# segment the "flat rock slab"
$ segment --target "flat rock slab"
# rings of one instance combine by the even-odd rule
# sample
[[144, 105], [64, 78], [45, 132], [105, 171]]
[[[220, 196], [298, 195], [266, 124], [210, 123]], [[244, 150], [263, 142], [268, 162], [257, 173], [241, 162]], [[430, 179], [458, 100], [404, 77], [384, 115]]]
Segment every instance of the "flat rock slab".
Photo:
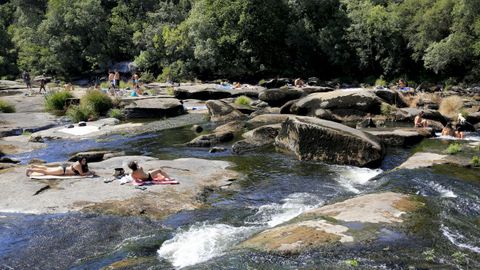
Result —
[[176, 98], [181, 99], [197, 99], [201, 100], [220, 99], [227, 98], [232, 95], [231, 90], [216, 84], [199, 84], [201, 85], [183, 86], [179, 86], [174, 89], [174, 94]]
[[50, 114], [46, 113], [0, 113], [0, 137], [19, 135], [25, 132], [34, 132], [51, 128], [59, 124], [58, 118]]
[[148, 99], [140, 99], [131, 101], [129, 105], [124, 108], [126, 119], [138, 118], [157, 118], [172, 117], [180, 115], [185, 113], [183, 105], [178, 99], [172, 98], [150, 98]]
[[5, 80], [0, 80], [0, 90], [18, 89], [27, 89], [27, 88], [26, 84], [15, 81]]
[[244, 86], [246, 87], [236, 88], [232, 90], [231, 91], [232, 97], [245, 96], [253, 98], [258, 99], [259, 95], [262, 91], [266, 90], [266, 88], [259, 86]]
[[0, 138], [0, 153], [7, 155], [12, 155], [22, 153], [29, 152], [46, 147], [45, 143], [34, 142], [30, 142], [29, 139], [31, 137], [22, 135], [20, 136], [13, 136]]
[[436, 154], [434, 153], [418, 152], [420, 153], [416, 153], [399, 166], [396, 168], [401, 169], [409, 169], [426, 168], [434, 166], [432, 165], [444, 164], [449, 163], [447, 155]]
[[[329, 244], [353, 242], [359, 240], [371, 240], [385, 224], [392, 224], [404, 222], [403, 214], [414, 211], [423, 206], [423, 204], [412, 200], [410, 196], [402, 194], [390, 192], [370, 194], [357, 197], [341, 202], [307, 211], [286, 224], [270, 229], [264, 231], [241, 243], [238, 247], [260, 250], [266, 252], [285, 254], [300, 253]], [[347, 224], [345, 224], [351, 222], [358, 222], [370, 227], [369, 230], [374, 230], [374, 233], [367, 234], [358, 239], [358, 235], [361, 233], [362, 229], [356, 229], [353, 234]]]
[[430, 129], [414, 128], [387, 128], [383, 129], [363, 129], [363, 131], [369, 133], [378, 137], [385, 145], [394, 146], [409, 146], [414, 145], [421, 142], [425, 138], [429, 138], [434, 136], [434, 132]]
[[[25, 96], [24, 94], [29, 92], [25, 90], [21, 93], [16, 95], [6, 96], [2, 97], [2, 99], [14, 105], [17, 113], [45, 113], [45, 108], [44, 104], [45, 102], [45, 97], [42, 95]], [[39, 90], [34, 90], [37, 91]]]
[[[144, 215], [152, 217], [162, 217], [181, 210], [194, 209], [202, 204], [196, 198], [207, 187], [221, 187], [229, 185], [232, 179], [238, 178], [237, 173], [227, 168], [233, 164], [227, 162], [188, 158], [172, 160], [159, 160], [154, 158], [142, 156], [130, 156], [128, 157], [116, 157], [102, 162], [89, 164], [90, 169], [96, 172], [101, 177], [88, 179], [50, 180], [32, 180], [25, 176], [25, 167], [19, 167], [11, 168], [1, 175], [0, 180], [1, 187], [0, 192], [0, 212], [41, 213], [60, 213], [83, 210], [112, 214], [129, 215]], [[121, 186], [117, 180], [107, 184], [102, 180], [111, 176], [114, 168], [123, 167], [128, 172], [127, 163], [132, 160], [136, 160], [145, 170], [161, 168], [179, 181], [179, 185], [160, 185], [148, 186], [146, 190], [135, 189], [130, 183]]]

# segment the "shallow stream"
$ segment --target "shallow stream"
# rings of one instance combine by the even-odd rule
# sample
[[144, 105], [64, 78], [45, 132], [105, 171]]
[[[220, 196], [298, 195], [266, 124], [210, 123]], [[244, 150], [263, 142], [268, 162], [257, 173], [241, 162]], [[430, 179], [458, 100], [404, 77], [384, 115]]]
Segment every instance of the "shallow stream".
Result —
[[[462, 173], [453, 173], [458, 169], [450, 167], [410, 170], [391, 170], [407, 159], [414, 149], [390, 148], [380, 169], [369, 169], [298, 161], [292, 156], [277, 153], [272, 149], [259, 153], [236, 156], [229, 151], [211, 154], [206, 149], [185, 147], [181, 144], [197, 136], [187, 127], [157, 133], [131, 137], [114, 136], [99, 141], [89, 140], [74, 142], [58, 141], [50, 142], [48, 148], [15, 157], [26, 161], [33, 157], [44, 159], [50, 162], [63, 161], [73, 152], [108, 149], [125, 151], [127, 155], [140, 154], [166, 159], [186, 157], [226, 160], [235, 164], [235, 169], [243, 173], [244, 177], [238, 180], [236, 189], [213, 191], [204, 195], [207, 207], [192, 211], [183, 211], [160, 221], [153, 221], [145, 218], [109, 216], [82, 213], [49, 215], [0, 214], [0, 269], [99, 269], [109, 266], [126, 269], [290, 269], [349, 268], [356, 265], [365, 269], [424, 269], [437, 268], [480, 269], [480, 181], [463, 179]], [[380, 230], [373, 241], [336, 245], [307, 252], [300, 255], [282, 256], [236, 248], [237, 244], [258, 232], [290, 220], [308, 209], [343, 200], [362, 193], [391, 191], [417, 195], [427, 206], [419, 216], [406, 227], [386, 227]], [[441, 140], [429, 140], [425, 145], [442, 144]], [[348, 225], [353, 229], [363, 225], [354, 223]]]

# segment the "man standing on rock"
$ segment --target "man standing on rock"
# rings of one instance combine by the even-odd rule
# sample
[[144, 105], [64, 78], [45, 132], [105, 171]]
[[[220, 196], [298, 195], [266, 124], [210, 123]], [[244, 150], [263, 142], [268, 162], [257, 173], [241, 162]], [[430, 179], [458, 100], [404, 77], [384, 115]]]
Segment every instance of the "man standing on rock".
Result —
[[114, 76], [115, 88], [118, 89], [120, 88], [120, 72], [119, 74], [118, 70], [116, 70]]
[[22, 74], [22, 78], [27, 87], [27, 89], [31, 91], [32, 90], [31, 83], [30, 74], [26, 71], [25, 70]]

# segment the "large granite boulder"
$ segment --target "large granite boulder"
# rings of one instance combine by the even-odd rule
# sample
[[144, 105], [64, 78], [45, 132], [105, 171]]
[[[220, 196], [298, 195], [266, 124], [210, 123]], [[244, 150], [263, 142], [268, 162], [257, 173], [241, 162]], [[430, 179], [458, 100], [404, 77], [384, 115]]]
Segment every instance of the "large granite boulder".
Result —
[[374, 166], [379, 164], [383, 159], [385, 151], [381, 142], [377, 137], [335, 122], [309, 117], [292, 117], [283, 122], [281, 131], [275, 140], [275, 145], [279, 147], [292, 152], [301, 160], [316, 160], [343, 165], [364, 166]]
[[305, 94], [319, 93], [326, 92], [330, 92], [335, 90], [334, 88], [325, 86], [311, 86], [310, 85], [300, 88]]
[[394, 105], [400, 108], [407, 107], [407, 105], [403, 99], [402, 95], [400, 95], [398, 91], [390, 89], [386, 89], [382, 88], [384, 89], [375, 89], [373, 92], [374, 94], [386, 102], [391, 105]]
[[248, 86], [246, 87], [236, 88], [232, 90], [231, 91], [232, 97], [245, 96], [252, 98], [258, 99], [259, 94], [266, 89], [266, 88], [259, 86]]
[[283, 114], [264, 114], [253, 117], [253, 118], [248, 120], [246, 124], [248, 128], [253, 129], [262, 126], [267, 125], [278, 124], [282, 123], [290, 117], [295, 117], [295, 115]]
[[268, 125], [257, 128], [241, 135], [246, 139], [237, 142], [232, 146], [232, 150], [234, 153], [241, 154], [247, 152], [256, 151], [264, 147], [273, 145], [275, 138], [278, 134], [281, 128], [281, 124], [276, 124], [272, 125]]
[[217, 100], [210, 100], [205, 103], [209, 112], [210, 118], [211, 121], [218, 122], [225, 122], [239, 119], [243, 119], [247, 117], [241, 112], [230, 105], [223, 101]]
[[421, 142], [425, 138], [429, 138], [435, 136], [435, 135], [432, 129], [428, 128], [385, 128], [383, 129], [369, 129], [364, 131], [373, 135], [379, 138], [385, 145], [392, 146], [411, 146]]
[[317, 109], [325, 109], [329, 110], [334, 114], [340, 117], [348, 117], [352, 116], [363, 117], [369, 113], [376, 114], [380, 114], [380, 111], [382, 100], [370, 91], [362, 90], [337, 90], [332, 92], [320, 93], [315, 93], [307, 96], [299, 100], [299, 101], [292, 105], [291, 112], [298, 115], [314, 116]]
[[214, 146], [221, 143], [225, 143], [233, 140], [236, 134], [238, 134], [242, 132], [246, 124], [242, 121], [233, 121], [228, 123], [227, 123], [218, 127], [208, 134], [198, 136], [194, 139], [186, 144], [187, 146], [196, 147], [209, 147]]
[[142, 118], [157, 118], [172, 117], [180, 115], [185, 113], [183, 105], [178, 99], [172, 98], [153, 98], [151, 99], [141, 99], [133, 101], [128, 105], [124, 109], [125, 115], [127, 119]]
[[[342, 244], [363, 241], [371, 241], [380, 238], [382, 229], [388, 226], [391, 230], [406, 220], [405, 213], [410, 214], [424, 206], [422, 202], [415, 201], [411, 196], [392, 192], [381, 193], [364, 195], [333, 204], [310, 210], [302, 214], [291, 221], [273, 228], [268, 229], [255, 235], [249, 239], [239, 244], [239, 248], [245, 248], [283, 255], [304, 253], [323, 246], [335, 244]], [[354, 227], [347, 225], [353, 223], [358, 224]]]
[[474, 112], [476, 113], [471, 113], [466, 116], [466, 118], [467, 122], [468, 122], [474, 125], [478, 123], [480, 123], [480, 112]]
[[174, 96], [179, 99], [195, 99], [202, 100], [221, 99], [230, 97], [232, 95], [231, 90], [226, 89], [219, 85], [213, 84], [200, 84], [202, 85], [182, 86], [178, 87], [174, 89]]
[[416, 108], [404, 108], [397, 110], [395, 117], [397, 121], [402, 121], [411, 122], [413, 126], [413, 122], [416, 116], [420, 114], [420, 112], [424, 111], [424, 115], [423, 118], [426, 119], [437, 121], [444, 125], [449, 121], [445, 117], [435, 110], [424, 110]]
[[280, 88], [276, 89], [268, 89], [261, 92], [259, 96], [259, 99], [268, 103], [270, 106], [279, 107], [283, 105], [288, 101], [300, 98], [304, 93], [302, 90], [289, 88]]

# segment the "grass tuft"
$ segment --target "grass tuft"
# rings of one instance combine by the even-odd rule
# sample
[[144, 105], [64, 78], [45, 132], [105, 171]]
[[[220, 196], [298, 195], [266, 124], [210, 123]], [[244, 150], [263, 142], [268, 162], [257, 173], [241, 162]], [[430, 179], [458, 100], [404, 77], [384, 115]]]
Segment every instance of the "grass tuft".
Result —
[[451, 97], [444, 98], [440, 103], [439, 112], [443, 115], [452, 118], [456, 117], [463, 107], [463, 101], [461, 97], [457, 96], [449, 96]]
[[0, 100], [0, 112], [5, 113], [14, 113], [16, 111], [15, 106], [8, 102], [4, 100]]
[[252, 101], [249, 97], [245, 96], [240, 96], [236, 98], [235, 103], [235, 104], [240, 105], [244, 105], [248, 106], [250, 105]]

